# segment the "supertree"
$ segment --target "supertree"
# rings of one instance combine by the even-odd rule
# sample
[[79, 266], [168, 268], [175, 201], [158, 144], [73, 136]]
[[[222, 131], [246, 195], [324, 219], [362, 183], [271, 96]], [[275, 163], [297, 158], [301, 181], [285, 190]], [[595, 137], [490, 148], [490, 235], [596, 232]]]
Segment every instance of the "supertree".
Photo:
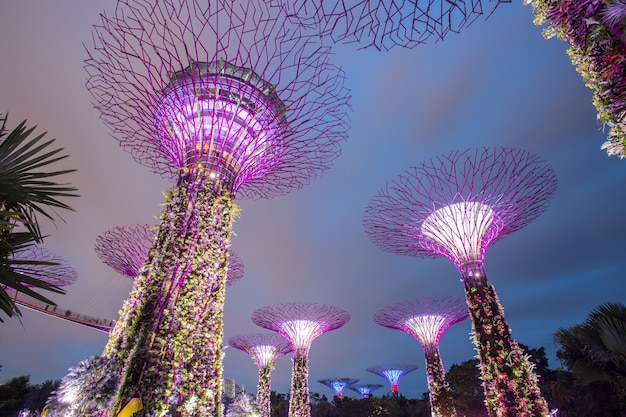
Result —
[[402, 331], [414, 337], [422, 346], [424, 353], [432, 416], [453, 416], [457, 414], [450, 404], [450, 391], [445, 379], [445, 370], [440, 356], [439, 341], [446, 330], [453, 325], [468, 318], [468, 310], [465, 300], [446, 297], [432, 297], [401, 302], [386, 307], [378, 311], [373, 318], [374, 322], [382, 326]]
[[490, 16], [501, 3], [510, 3], [510, 0], [477, 0], [473, 2], [441, 0], [410, 0], [406, 1], [394, 0], [350, 0], [346, 1], [326, 0], [270, 0], [271, 4], [279, 6], [284, 9], [292, 21], [300, 25], [317, 30], [321, 36], [330, 37], [334, 43], [354, 43], [363, 48], [373, 47], [379, 50], [388, 50], [396, 46], [411, 48], [426, 43], [433, 38], [437, 41], [442, 40], [449, 32], [458, 33], [481, 16]]
[[398, 394], [399, 390], [399, 382], [405, 375], [419, 368], [417, 365], [409, 364], [383, 364], [375, 366], [366, 369], [367, 371], [378, 375], [383, 378], [389, 383], [391, 392], [394, 394]]
[[381, 384], [354, 384], [347, 387], [350, 389], [356, 392], [361, 395], [361, 398], [369, 398], [375, 390], [379, 389], [380, 388], [384, 386]]
[[[96, 238], [95, 250], [101, 261], [121, 274], [133, 279], [137, 277], [148, 256], [148, 252], [156, 235], [156, 226], [145, 224], [135, 224], [127, 226], [118, 226], [104, 232]], [[231, 250], [228, 254], [228, 268], [225, 285], [230, 286], [241, 279], [245, 273], [245, 267], [240, 257]]]
[[24, 293], [26, 295], [32, 296], [32, 290], [28, 290], [35, 285], [30, 285], [27, 277], [29, 278], [43, 281], [49, 285], [55, 287], [66, 287], [76, 282], [78, 276], [76, 270], [63, 259], [49, 250], [36, 245], [31, 245], [15, 251], [9, 259], [10, 273], [21, 274], [24, 278], [22, 282], [23, 287], [11, 289]]
[[348, 378], [328, 378], [326, 379], [322, 379], [318, 380], [318, 382], [327, 386], [333, 390], [334, 397], [341, 399], [345, 390], [353, 384], [359, 381], [358, 379]]
[[340, 152], [340, 143], [347, 138], [349, 93], [343, 86], [343, 72], [328, 63], [330, 49], [319, 45], [319, 36], [308, 36], [304, 29], [286, 24], [284, 15], [255, 0], [120, 0], [113, 11], [103, 13], [93, 32], [93, 45], [85, 64], [88, 74], [87, 87], [94, 99], [94, 105], [114, 136], [135, 159], [165, 177], [175, 179], [175, 185], [167, 192], [155, 240], [102, 355], [115, 360], [119, 368], [119, 385], [107, 415], [114, 413], [131, 398], [141, 397], [145, 414], [221, 415], [223, 322], [226, 269], [233, 222], [238, 210], [234, 202], [235, 196], [262, 198], [280, 195], [305, 185], [330, 166]]
[[547, 163], [534, 154], [514, 148], [486, 148], [452, 153], [435, 158], [409, 170], [380, 191], [367, 206], [364, 222], [366, 232], [375, 244], [390, 252], [419, 257], [445, 256], [455, 264], [461, 275], [473, 328], [473, 338], [481, 365], [481, 372], [488, 410], [492, 416], [548, 415], [547, 403], [541, 395], [531, 363], [527, 360], [518, 343], [512, 339], [510, 330], [494, 288], [487, 280], [484, 265], [485, 252], [490, 243], [526, 226], [546, 208], [548, 200], [556, 190], [557, 181], [555, 172]]
[[287, 338], [291, 343], [294, 353], [293, 357], [289, 403], [289, 417], [311, 417], [308, 377], [308, 356], [311, 344], [316, 338], [325, 333], [339, 328], [346, 324], [350, 319], [349, 313], [339, 308], [315, 303], [285, 303], [263, 307], [253, 312], [251, 318], [256, 325], [276, 332]]
[[258, 367], [259, 375], [257, 387], [256, 403], [263, 417], [269, 417], [271, 410], [270, 406], [271, 388], [271, 374], [275, 362], [282, 357], [292, 351], [292, 346], [286, 338], [276, 333], [252, 333], [254, 334], [236, 336], [229, 339], [228, 344], [247, 353], [254, 361]]

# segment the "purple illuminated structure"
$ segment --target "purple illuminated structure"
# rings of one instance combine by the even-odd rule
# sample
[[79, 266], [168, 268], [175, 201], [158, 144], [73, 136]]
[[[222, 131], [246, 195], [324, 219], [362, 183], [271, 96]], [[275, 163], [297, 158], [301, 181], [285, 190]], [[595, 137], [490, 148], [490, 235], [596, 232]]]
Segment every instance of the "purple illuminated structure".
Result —
[[367, 368], [367, 371], [378, 375], [383, 378], [389, 383], [391, 392], [394, 394], [399, 394], [399, 382], [405, 375], [419, 368], [417, 365], [409, 364], [385, 364]]
[[349, 0], [345, 1], [327, 0], [270, 0], [271, 3], [282, 7], [294, 22], [305, 27], [314, 28], [323, 36], [331, 38], [334, 43], [354, 43], [363, 48], [374, 47], [380, 50], [388, 50], [395, 46], [410, 47], [425, 43], [432, 39], [441, 40], [450, 32], [458, 33], [462, 29], [468, 26], [481, 16], [490, 16], [500, 3], [510, 3], [510, 0], [477, 0], [472, 2], [439, 0]]
[[[15, 252], [11, 257], [10, 264], [12, 271], [28, 277], [40, 280], [56, 287], [64, 287], [73, 284], [77, 279], [77, 274], [76, 270], [60, 257], [46, 249], [39, 247], [35, 245], [31, 245]], [[45, 262], [45, 264], [32, 264], [33, 260], [40, 262]], [[28, 282], [24, 282], [24, 287], [31, 288]]]
[[258, 367], [259, 373], [257, 388], [256, 402], [262, 417], [270, 417], [271, 409], [270, 405], [271, 389], [271, 372], [276, 361], [288, 353], [292, 351], [291, 345], [287, 339], [280, 335], [275, 333], [255, 333], [242, 336], [236, 336], [229, 339], [228, 344], [247, 353], [254, 361]]
[[[95, 250], [101, 261], [121, 274], [133, 279], [138, 276], [156, 236], [156, 226], [135, 224], [127, 226], [118, 226], [103, 233], [96, 238]], [[228, 255], [228, 270], [226, 280], [226, 287], [230, 286], [245, 276], [245, 267], [238, 255], [231, 251]]]
[[374, 391], [384, 386], [381, 384], [354, 384], [347, 387], [350, 389], [356, 392], [361, 395], [361, 398], [367, 398], [371, 397]]
[[366, 232], [374, 243], [387, 251], [418, 257], [431, 257], [444, 256], [450, 259], [460, 272], [473, 325], [474, 341], [481, 363], [481, 369], [488, 408], [492, 416], [548, 415], [547, 405], [540, 393], [531, 363], [527, 360], [517, 342], [511, 338], [511, 332], [493, 286], [487, 280], [484, 267], [484, 255], [489, 244], [527, 225], [545, 210], [548, 200], [555, 192], [557, 183], [555, 171], [536, 155], [514, 148], [487, 148], [452, 153], [431, 160], [411, 169], [380, 191], [367, 206], [364, 222]]
[[312, 303], [285, 303], [261, 308], [253, 312], [251, 318], [256, 325], [276, 332], [287, 338], [290, 342], [294, 352], [293, 359], [291, 387], [289, 401], [289, 417], [310, 417], [311, 412], [310, 405], [308, 375], [308, 356], [311, 344], [316, 338], [325, 333], [340, 328], [350, 320], [349, 314], [343, 310], [335, 307]]
[[330, 166], [340, 152], [340, 143], [347, 138], [349, 93], [343, 86], [343, 73], [329, 63], [330, 49], [320, 45], [319, 36], [308, 36], [304, 28], [287, 25], [285, 15], [258, 0], [131, 0], [118, 2], [113, 10], [103, 13], [93, 32], [93, 41], [85, 67], [88, 73], [87, 86], [103, 121], [120, 143], [137, 161], [177, 183], [167, 193], [155, 241], [102, 355], [114, 359], [119, 369], [119, 385], [107, 416], [134, 397], [141, 397], [145, 415], [164, 413], [209, 416], [221, 416], [223, 312], [228, 249], [230, 245], [233, 221], [238, 212], [234, 197], [265, 198], [283, 194], [306, 185]]
[[456, 415], [454, 409], [450, 408], [447, 400], [450, 396], [449, 387], [445, 379], [445, 370], [440, 356], [439, 345], [440, 338], [449, 327], [468, 318], [468, 309], [465, 300], [446, 297], [427, 298], [397, 303], [386, 307], [377, 312], [373, 318], [374, 322], [382, 326], [402, 331], [414, 337], [421, 345], [424, 351], [427, 377], [432, 417], [442, 416], [451, 417]]
[[359, 381], [358, 379], [346, 378], [329, 378], [327, 379], [322, 379], [318, 380], [318, 382], [327, 386], [333, 390], [334, 396], [340, 399], [343, 398], [343, 394], [346, 389], [353, 384]]

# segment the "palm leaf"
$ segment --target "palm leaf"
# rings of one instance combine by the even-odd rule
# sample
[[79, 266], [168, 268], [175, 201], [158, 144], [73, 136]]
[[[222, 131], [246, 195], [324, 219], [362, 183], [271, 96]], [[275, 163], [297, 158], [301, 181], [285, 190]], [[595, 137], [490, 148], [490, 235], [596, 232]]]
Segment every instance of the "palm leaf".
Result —
[[55, 139], [43, 141], [44, 133], [29, 139], [35, 128], [26, 129], [26, 121], [21, 122], [17, 127], [7, 134], [5, 129], [6, 121], [5, 115], [0, 128], [0, 191], [0, 209], [20, 213], [28, 229], [40, 240], [41, 235], [36, 217], [37, 213], [54, 221], [54, 217], [50, 212], [49, 208], [58, 208], [66, 210], [74, 210], [60, 200], [61, 197], [77, 197], [76, 188], [63, 184], [59, 184], [49, 180], [75, 171], [74, 169], [38, 172], [37, 170], [45, 168], [66, 158], [68, 155], [60, 155], [64, 148], [49, 150]]

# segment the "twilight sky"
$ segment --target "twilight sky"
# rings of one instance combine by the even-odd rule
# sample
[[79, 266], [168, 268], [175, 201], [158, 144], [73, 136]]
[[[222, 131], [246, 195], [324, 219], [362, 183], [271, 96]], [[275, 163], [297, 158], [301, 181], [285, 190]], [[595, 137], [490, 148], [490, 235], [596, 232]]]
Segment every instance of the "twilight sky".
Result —
[[[556, 39], [544, 40], [539, 27], [534, 26], [531, 8], [518, 2], [501, 5], [489, 20], [480, 19], [459, 34], [450, 34], [443, 42], [386, 52], [342, 46], [335, 49], [335, 63], [343, 68], [352, 94], [352, 128], [335, 165], [305, 188], [271, 200], [237, 201], [243, 212], [235, 222], [232, 248], [245, 263], [245, 277], [227, 289], [225, 313], [225, 340], [236, 335], [266, 331], [253, 324], [249, 317], [255, 309], [274, 303], [312, 301], [343, 308], [353, 317], [345, 326], [315, 339], [310, 350], [310, 390], [332, 397], [332, 391], [316, 380], [337, 377], [358, 378], [361, 383], [385, 383], [376, 396], [390, 391], [384, 379], [366, 371], [368, 367], [388, 363], [414, 363], [420, 367], [400, 381], [400, 393], [416, 399], [427, 390], [423, 351], [417, 341], [405, 333], [375, 325], [371, 317], [381, 308], [401, 301], [430, 296], [464, 297], [458, 273], [450, 260], [411, 258], [384, 252], [369, 241], [362, 227], [364, 207], [380, 188], [410, 167], [441, 154], [470, 147], [517, 146], [538, 154], [553, 166], [559, 178], [558, 189], [547, 210], [533, 223], [495, 243], [486, 253], [486, 273], [497, 292], [516, 340], [532, 347], [546, 347], [551, 367], [557, 367], [552, 332], [582, 322], [591, 310], [605, 301], [626, 302], [626, 193], [626, 162], [606, 155], [600, 148], [605, 139], [592, 104], [592, 94], [565, 54], [566, 44]], [[116, 226], [155, 222], [163, 201], [162, 191], [172, 185], [133, 160], [110, 135], [92, 107], [83, 68], [84, 44], [91, 45], [91, 25], [98, 21], [98, 13], [114, 4], [113, 0], [97, 2], [24, 0], [0, 5], [0, 113], [9, 112], [9, 129], [25, 119], [71, 155], [59, 166], [79, 170], [64, 179], [79, 189], [80, 198], [67, 201], [77, 212], [59, 213], [65, 221], [44, 225], [45, 247], [68, 261], [80, 276], [64, 296], [53, 297], [61, 308], [115, 320], [132, 282], [102, 263], [94, 251], [96, 236]], [[108, 338], [105, 333], [26, 310], [23, 318], [0, 323], [0, 382], [18, 375], [31, 375], [31, 382], [62, 378], [68, 369], [87, 357], [100, 354]], [[469, 319], [450, 328], [439, 342], [445, 368], [473, 357], [474, 351], [469, 335], [471, 325]], [[223, 373], [252, 392], [256, 392], [257, 366], [244, 352], [227, 347]], [[279, 360], [272, 375], [272, 390], [289, 392], [291, 354]]]

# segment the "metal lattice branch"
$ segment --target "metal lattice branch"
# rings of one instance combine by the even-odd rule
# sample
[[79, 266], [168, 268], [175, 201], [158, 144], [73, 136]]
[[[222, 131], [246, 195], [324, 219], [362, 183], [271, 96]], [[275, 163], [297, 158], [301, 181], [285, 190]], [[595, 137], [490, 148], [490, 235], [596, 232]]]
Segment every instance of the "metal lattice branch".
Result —
[[152, 247], [156, 233], [155, 227], [147, 224], [136, 224], [134, 225], [114, 227], [100, 235], [96, 238], [95, 250], [101, 261], [119, 273], [133, 279], [138, 275], [148, 255], [148, 251]]
[[381, 384], [355, 384], [348, 387], [348, 388], [356, 392], [361, 395], [362, 398], [367, 398], [375, 391], [384, 386]]
[[269, 366], [282, 357], [292, 351], [291, 345], [287, 339], [280, 335], [275, 333], [252, 333], [254, 334], [235, 336], [229, 339], [228, 344], [233, 347], [246, 352], [254, 361], [259, 368]]
[[263, 307], [253, 312], [251, 318], [256, 325], [277, 332], [290, 340], [295, 349], [308, 349], [315, 339], [326, 332], [340, 328], [350, 320], [349, 314], [340, 308], [314, 303], [285, 303]]
[[350, 378], [329, 378], [325, 379], [321, 379], [317, 381], [322, 384], [327, 386], [332, 389], [335, 397], [342, 398], [344, 391], [352, 385], [359, 381], [358, 379]]
[[387, 251], [404, 255], [423, 257], [447, 256], [459, 268], [472, 263], [483, 263], [485, 252], [490, 243], [522, 228], [531, 222], [546, 209], [548, 199], [555, 193], [557, 181], [553, 168], [535, 155], [523, 150], [503, 148], [488, 148], [455, 152], [432, 159], [408, 170], [378, 192], [367, 206], [364, 219], [365, 232], [375, 244]]
[[367, 371], [378, 375], [383, 378], [388, 382], [393, 393], [397, 393], [399, 389], [399, 382], [405, 375], [419, 368], [417, 365], [409, 364], [382, 364], [376, 366], [370, 367], [366, 369]]
[[448, 33], [459, 33], [462, 29], [467, 27], [481, 16], [490, 16], [501, 3], [510, 3], [510, 0], [480, 0], [471, 2], [459, 1], [430, 0], [425, 2], [416, 0], [403, 1], [399, 0], [364, 0], [342, 1], [316, 0], [271, 0], [271, 3], [282, 7], [294, 22], [305, 27], [314, 28], [323, 36], [330, 37], [334, 43], [354, 43], [362, 48], [373, 47], [379, 50], [389, 50], [396, 46], [411, 48], [432, 41], [443, 40]]
[[103, 14], [93, 33], [94, 42], [85, 65], [89, 75], [87, 85], [102, 119], [122, 146], [139, 162], [168, 178], [190, 170], [208, 172], [207, 177], [241, 197], [260, 198], [282, 195], [294, 188], [300, 188], [329, 167], [340, 152], [340, 143], [347, 138], [349, 93], [343, 86], [343, 72], [329, 63], [330, 48], [320, 46], [319, 37], [285, 21], [286, 17], [278, 8], [269, 9], [265, 3], [248, 0], [218, 0], [209, 2], [196, 0], [163, 0], [155, 5], [152, 0], [136, 0], [119, 4], [112, 14]]
[[464, 320], [469, 317], [466, 300], [447, 297], [432, 297], [401, 302], [388, 306], [380, 310], [374, 315], [373, 320], [378, 325], [402, 331], [412, 336], [419, 341], [425, 351], [431, 349], [437, 349], [441, 337], [449, 327]]
[[[153, 245], [157, 230], [155, 225], [136, 224], [127, 226], [118, 226], [105, 232], [96, 238], [95, 250], [101, 261], [121, 274], [133, 279], [138, 276], [148, 256], [148, 252]], [[240, 257], [235, 252], [229, 252], [228, 259], [228, 269], [226, 281], [227, 287], [242, 279], [245, 274], [245, 267]]]
[[[26, 276], [43, 281], [54, 286], [61, 287], [69, 286], [77, 280], [78, 276], [76, 270], [60, 257], [46, 249], [39, 247], [33, 245], [17, 251], [13, 255], [10, 261], [10, 265], [13, 271]], [[45, 264], [33, 264], [32, 261], [41, 262], [45, 262]], [[26, 283], [21, 283], [27, 287], [33, 287]]]

